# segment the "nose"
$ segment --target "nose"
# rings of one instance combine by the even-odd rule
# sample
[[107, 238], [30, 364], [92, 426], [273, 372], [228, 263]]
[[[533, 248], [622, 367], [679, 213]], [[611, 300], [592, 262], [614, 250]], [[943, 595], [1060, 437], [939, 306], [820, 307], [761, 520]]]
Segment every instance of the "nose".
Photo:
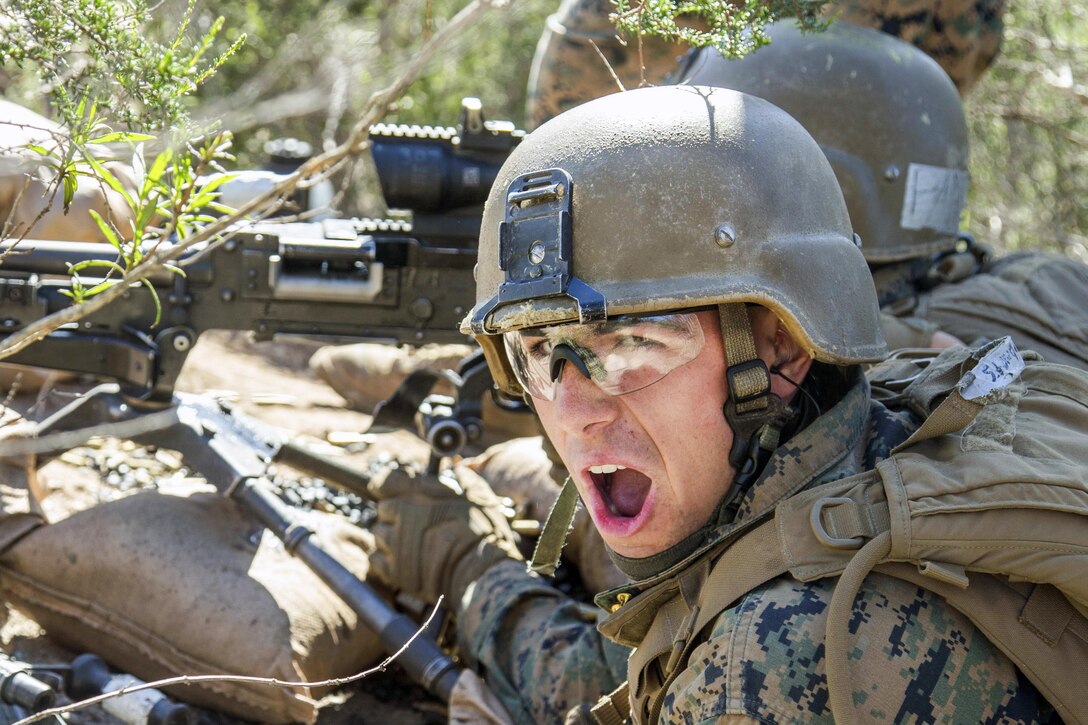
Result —
[[564, 370], [555, 383], [555, 390], [552, 402], [557, 420], [569, 433], [579, 434], [610, 423], [617, 417], [619, 405], [617, 399], [601, 390], [596, 384], [578, 370]]

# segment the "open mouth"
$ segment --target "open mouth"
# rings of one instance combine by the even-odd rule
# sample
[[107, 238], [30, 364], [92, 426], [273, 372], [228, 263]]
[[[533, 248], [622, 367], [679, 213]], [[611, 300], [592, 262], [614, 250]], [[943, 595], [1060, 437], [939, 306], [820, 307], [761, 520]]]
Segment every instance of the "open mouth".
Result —
[[637, 470], [618, 465], [604, 464], [589, 467], [589, 474], [604, 503], [612, 515], [627, 518], [634, 518], [639, 514], [644, 505], [651, 487], [651, 478]]

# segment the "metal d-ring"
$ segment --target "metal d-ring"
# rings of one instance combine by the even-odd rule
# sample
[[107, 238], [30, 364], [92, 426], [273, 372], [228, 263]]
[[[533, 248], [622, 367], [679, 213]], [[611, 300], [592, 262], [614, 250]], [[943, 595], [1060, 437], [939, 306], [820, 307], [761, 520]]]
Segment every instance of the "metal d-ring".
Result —
[[834, 549], [847, 550], [860, 548], [864, 542], [864, 537], [839, 538], [831, 536], [826, 530], [823, 523], [822, 514], [824, 509], [831, 506], [851, 504], [855, 503], [852, 499], [843, 497], [825, 497], [819, 499], [814, 503], [810, 513], [810, 521], [813, 532], [816, 537], [824, 546]]

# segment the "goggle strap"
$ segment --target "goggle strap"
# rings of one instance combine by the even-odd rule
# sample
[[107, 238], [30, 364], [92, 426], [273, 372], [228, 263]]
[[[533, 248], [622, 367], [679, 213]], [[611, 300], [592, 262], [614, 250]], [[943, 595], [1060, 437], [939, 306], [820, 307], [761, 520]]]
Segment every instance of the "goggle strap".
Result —
[[528, 565], [529, 570], [545, 576], [552, 576], [559, 564], [562, 550], [566, 542], [580, 498], [572, 479], [567, 477], [542, 529], [531, 559]]

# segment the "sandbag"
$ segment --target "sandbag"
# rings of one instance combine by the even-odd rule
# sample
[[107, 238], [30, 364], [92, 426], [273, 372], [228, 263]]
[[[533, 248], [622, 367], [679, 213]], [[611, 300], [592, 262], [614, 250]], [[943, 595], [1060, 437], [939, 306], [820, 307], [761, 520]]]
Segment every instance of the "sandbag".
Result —
[[[252, 521], [234, 501], [212, 493], [196, 493], [187, 497], [145, 492], [76, 513], [65, 520], [33, 530], [0, 557], [0, 590], [7, 601], [41, 624], [50, 636], [71, 650], [96, 652], [114, 666], [147, 681], [184, 674], [235, 674], [271, 677], [286, 681], [317, 680], [351, 675], [378, 661], [382, 651], [376, 636], [357, 621], [356, 615], [301, 561], [288, 554], [277, 539]], [[170, 695], [201, 706], [268, 723], [315, 722], [318, 691], [211, 682], [171, 688]], [[359, 577], [367, 575], [370, 534], [333, 515], [312, 513], [305, 518], [323, 546]]]

